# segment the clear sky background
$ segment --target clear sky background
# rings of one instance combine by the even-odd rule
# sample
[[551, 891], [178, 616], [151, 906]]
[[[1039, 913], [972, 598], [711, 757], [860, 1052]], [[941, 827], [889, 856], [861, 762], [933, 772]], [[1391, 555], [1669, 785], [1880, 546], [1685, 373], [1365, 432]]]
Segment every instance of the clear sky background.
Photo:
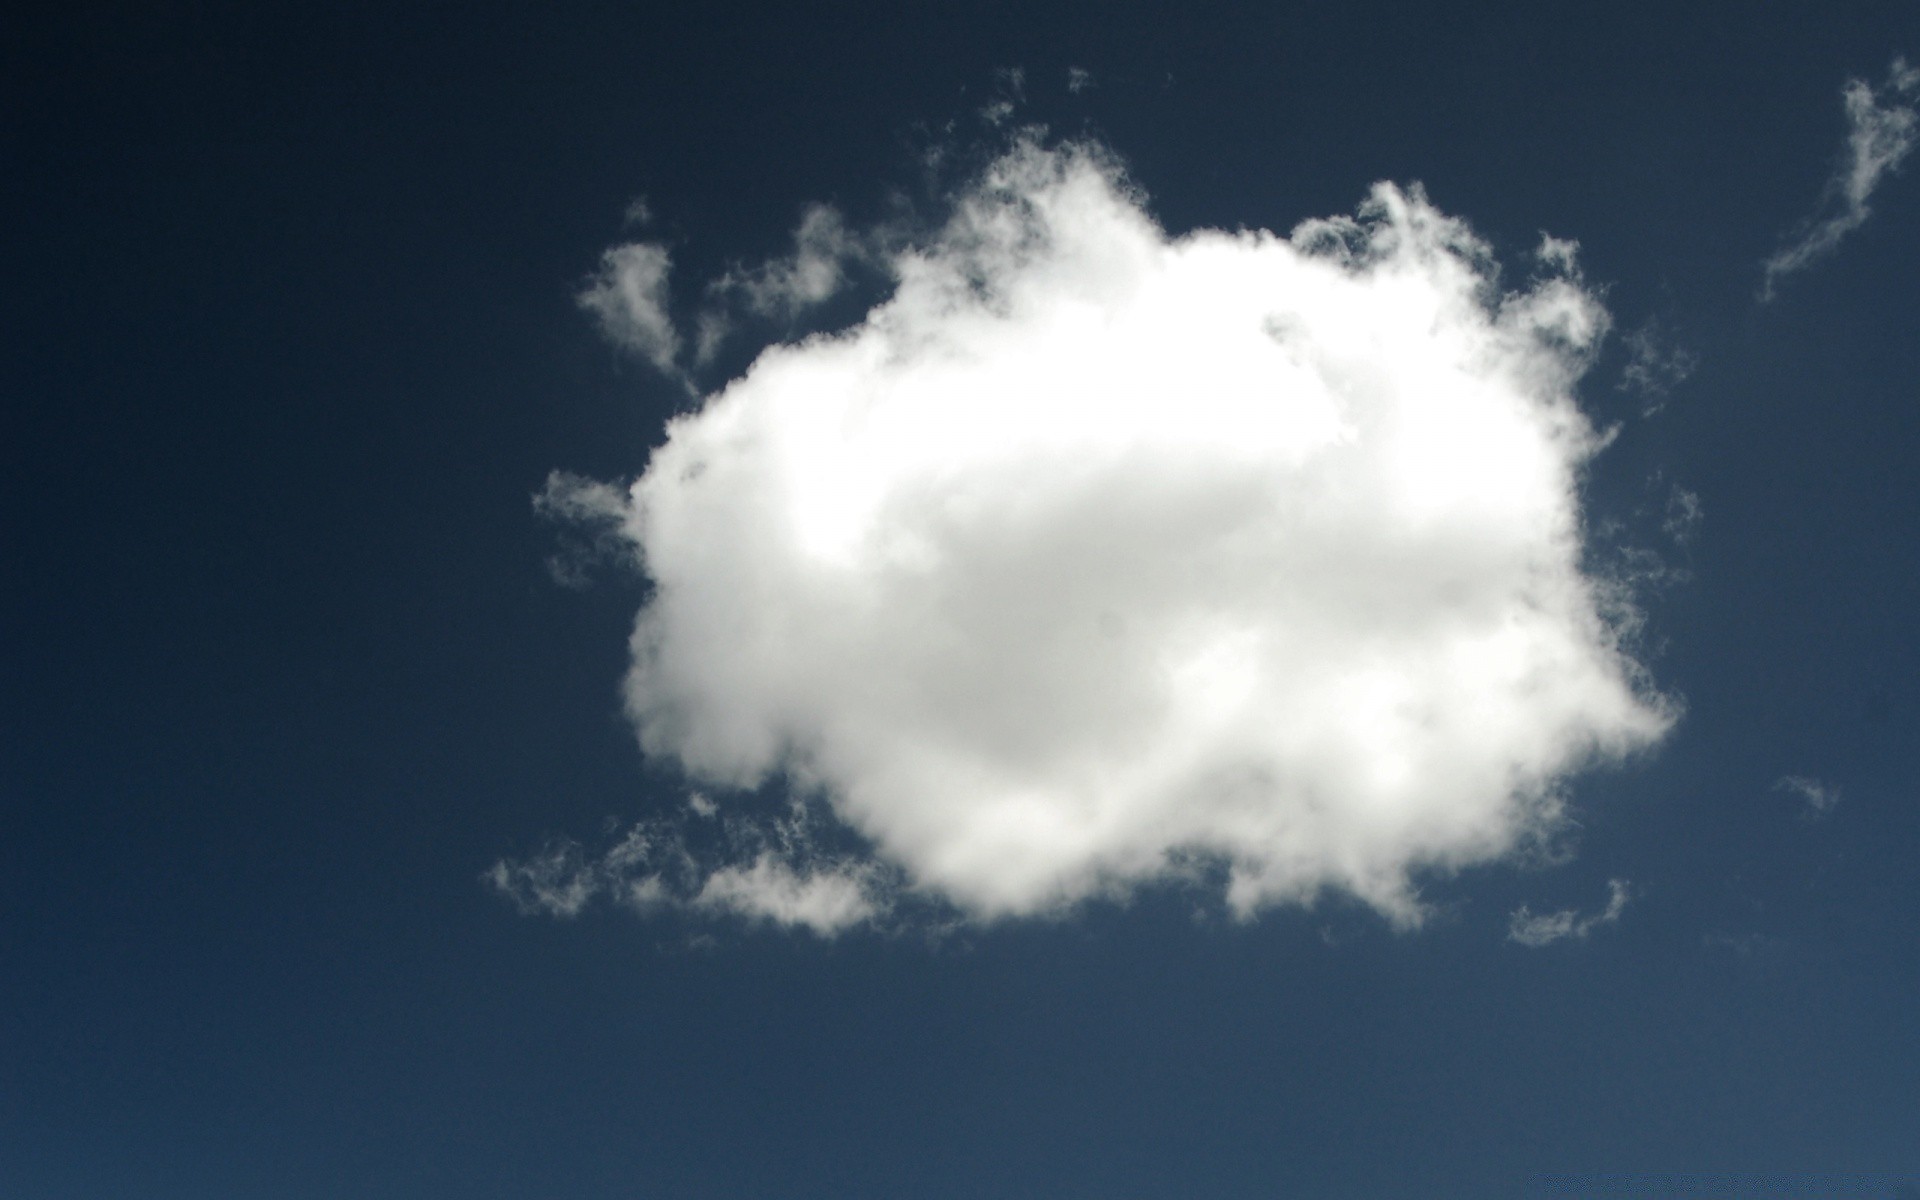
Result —
[[[1912, 4], [1389, 7], [1006, 5], [281, 7], [76, 5], [14, 22], [0, 44], [4, 353], [0, 358], [0, 1195], [26, 1197], [1390, 1197], [1907, 1195], [1920, 1181], [1920, 480], [1920, 160], [1863, 175], [1849, 136], [1888, 162], [1911, 142], [1920, 13]], [[857, 321], [891, 286], [871, 261], [820, 306], [758, 315], [736, 287], [734, 335], [704, 364], [691, 356], [706, 283], [783, 261], [809, 204], [831, 204], [861, 236], [929, 239], [965, 183], [1029, 123], [1108, 146], [1165, 231], [1274, 229], [1354, 211], [1376, 181], [1419, 183], [1526, 287], [1542, 232], [1579, 242], [1579, 291], [1612, 320], [1572, 394], [1611, 443], [1587, 463], [1579, 496], [1592, 573], [1639, 572], [1637, 658], [1679, 719], [1651, 748], [1561, 779], [1554, 853], [1482, 855], [1459, 871], [1416, 869], [1417, 917], [1340, 887], [1236, 917], [1210, 870], [1002, 918], [888, 875], [877, 915], [820, 933], [686, 894], [643, 910], [608, 892], [557, 918], [513, 883], [576, 845], [555, 880], [604, 879], [625, 831], [694, 823], [681, 761], [640, 750], [620, 690], [647, 578], [533, 505], [555, 469], [606, 482], [639, 476], [671, 418], [742, 372], [760, 346]], [[672, 258], [664, 304], [687, 346], [664, 373], [579, 303], [616, 245], [658, 245]], [[693, 781], [762, 821], [784, 794], [779, 776], [748, 798]], [[901, 869], [841, 826], [847, 863]]]

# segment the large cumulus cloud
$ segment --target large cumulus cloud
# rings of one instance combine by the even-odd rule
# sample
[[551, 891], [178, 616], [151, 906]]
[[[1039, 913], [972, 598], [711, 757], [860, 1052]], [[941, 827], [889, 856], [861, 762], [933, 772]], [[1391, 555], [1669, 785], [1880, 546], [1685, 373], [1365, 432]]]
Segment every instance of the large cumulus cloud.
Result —
[[[980, 919], [1047, 913], [1165, 879], [1213, 889], [1241, 916], [1333, 889], [1358, 896], [1398, 922], [1419, 919], [1418, 876], [1497, 859], [1553, 830], [1570, 774], [1656, 742], [1673, 718], [1621, 645], [1617, 592], [1584, 570], [1579, 474], [1602, 442], [1571, 396], [1608, 319], [1577, 273], [1570, 243], [1548, 239], [1525, 286], [1503, 289], [1487, 247], [1418, 192], [1378, 184], [1354, 218], [1308, 221], [1286, 238], [1262, 231], [1166, 233], [1099, 148], [1024, 141], [991, 165], [936, 233], [887, 251], [892, 293], [853, 328], [770, 349], [679, 419], [625, 494], [556, 475], [547, 504], [595, 512], [630, 545], [652, 588], [632, 634], [625, 703], [646, 753], [676, 765], [718, 802], [777, 778], [870, 846], [869, 871], [835, 864], [833, 879], [925, 897]], [[729, 888], [756, 870], [806, 873], [806, 862], [710, 865]], [[884, 912], [885, 901], [842, 897], [842, 913]]]

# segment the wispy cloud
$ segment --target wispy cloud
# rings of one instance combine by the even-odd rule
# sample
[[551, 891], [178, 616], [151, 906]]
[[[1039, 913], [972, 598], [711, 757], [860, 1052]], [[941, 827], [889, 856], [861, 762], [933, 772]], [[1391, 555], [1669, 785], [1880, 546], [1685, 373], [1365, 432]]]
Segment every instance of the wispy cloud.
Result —
[[729, 273], [715, 285], [716, 290], [739, 292], [753, 311], [762, 315], [790, 317], [831, 298], [847, 283], [847, 265], [868, 256], [864, 240], [850, 231], [839, 211], [828, 205], [812, 205], [806, 210], [794, 235], [794, 252], [751, 269]]
[[1872, 213], [1867, 203], [1886, 175], [1897, 170], [1920, 137], [1920, 118], [1910, 100], [1920, 91], [1920, 70], [1896, 56], [1885, 83], [1877, 90], [1858, 78], [1849, 80], [1842, 92], [1849, 130], [1842, 160], [1826, 186], [1820, 210], [1802, 226], [1792, 242], [1765, 261], [1761, 300], [1772, 300], [1780, 280], [1830, 254], [1844, 237], [1862, 225]]
[[595, 317], [604, 335], [617, 345], [641, 356], [662, 372], [679, 377], [680, 338], [670, 314], [669, 278], [672, 260], [667, 247], [658, 243], [631, 243], [611, 248], [603, 256], [598, 269], [577, 297], [578, 303]]
[[484, 880], [526, 913], [572, 919], [600, 899], [645, 912], [671, 909], [696, 915], [725, 915], [807, 930], [827, 938], [881, 919], [891, 905], [892, 882], [874, 864], [820, 849], [815, 839], [819, 819], [805, 803], [796, 801], [782, 812], [757, 819], [725, 815], [703, 794], [689, 795], [683, 812], [634, 824], [604, 850], [590, 853], [574, 841], [562, 840], [527, 858], [499, 860], [484, 875]]
[[709, 304], [699, 321], [695, 362], [708, 364], [725, 339], [735, 331], [735, 314], [741, 309], [758, 316], [789, 321], [838, 295], [850, 282], [850, 267], [879, 259], [878, 238], [851, 230], [840, 212], [830, 205], [809, 205], [793, 235], [793, 251], [753, 266], [732, 268], [708, 286]]
[[1694, 352], [1676, 342], [1658, 319], [1650, 319], [1621, 339], [1629, 355], [1618, 386], [1621, 390], [1639, 394], [1642, 402], [1642, 416], [1651, 417], [1662, 410], [1672, 390], [1689, 378], [1698, 366], [1698, 357]]
[[[603, 336], [619, 348], [638, 355], [662, 373], [692, 388], [688, 370], [709, 364], [721, 344], [735, 332], [740, 314], [789, 321], [834, 297], [850, 282], [850, 267], [879, 260], [878, 244], [885, 232], [855, 233], [836, 208], [824, 204], [808, 206], [794, 232], [792, 251], [753, 265], [733, 267], [706, 286], [707, 303], [697, 319], [691, 355], [672, 315], [672, 255], [666, 244], [636, 241], [609, 249], [576, 298], [595, 318]], [[628, 224], [649, 224], [654, 217], [643, 196], [630, 204], [625, 217]]]
[[1585, 915], [1571, 909], [1534, 915], [1525, 904], [1511, 914], [1509, 921], [1509, 939], [1532, 949], [1569, 939], [1584, 939], [1596, 928], [1618, 922], [1632, 894], [1626, 880], [1609, 880], [1609, 901], [1601, 911]]
[[490, 885], [511, 899], [522, 912], [570, 918], [578, 915], [602, 889], [597, 865], [587, 859], [578, 845], [570, 841], [562, 841], [549, 846], [542, 852], [524, 859], [497, 861], [483, 876]]
[[1803, 804], [1802, 814], [1809, 820], [1816, 820], [1827, 815], [1840, 802], [1842, 794], [1838, 786], [1805, 776], [1789, 774], [1775, 782], [1774, 790], [1788, 793], [1799, 798]]
[[1019, 107], [1025, 104], [1026, 100], [1024, 69], [1017, 67], [996, 69], [993, 74], [996, 96], [979, 110], [979, 116], [990, 125], [997, 126], [1005, 124]]
[[1704, 516], [1703, 507], [1698, 494], [1675, 484], [1669, 491], [1661, 524], [1661, 530], [1678, 545], [1684, 546], [1691, 542]]
[[594, 566], [638, 566], [631, 532], [625, 528], [631, 509], [623, 487], [557, 471], [551, 473], [543, 489], [532, 498], [535, 511], [563, 527], [558, 551], [547, 560], [548, 572], [556, 583], [572, 589], [586, 586]]
[[[1161, 880], [1214, 888], [1238, 915], [1340, 889], [1407, 925], [1422, 918], [1416, 875], [1501, 858], [1556, 826], [1567, 775], [1653, 744], [1674, 718], [1625, 649], [1619, 584], [1583, 570], [1580, 472], [1603, 443], [1571, 397], [1609, 320], [1578, 274], [1574, 243], [1548, 240], [1534, 284], [1502, 293], [1488, 247], [1415, 190], [1378, 184], [1356, 216], [1307, 221], [1286, 238], [1265, 232], [1166, 234], [1108, 153], [1090, 144], [1045, 145], [1027, 136], [953, 198], [953, 217], [934, 233], [874, 251], [896, 290], [849, 330], [770, 349], [696, 411], [677, 418], [615, 515], [605, 486], [558, 475], [543, 503], [625, 537], [653, 585], [634, 632], [626, 704], [647, 753], [677, 765], [727, 813], [735, 796], [780, 773], [871, 848], [862, 866], [976, 919], [1043, 914]], [[831, 883], [797, 884], [754, 854], [709, 863], [675, 895], [830, 923], [852, 893]], [[813, 295], [794, 268], [766, 273], [771, 298]]]

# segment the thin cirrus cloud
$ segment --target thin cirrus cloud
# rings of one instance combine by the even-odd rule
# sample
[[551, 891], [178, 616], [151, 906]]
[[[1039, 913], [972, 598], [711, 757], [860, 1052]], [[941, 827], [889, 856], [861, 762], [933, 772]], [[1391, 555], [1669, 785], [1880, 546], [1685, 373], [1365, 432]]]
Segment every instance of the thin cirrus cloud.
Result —
[[[744, 914], [828, 933], [929, 904], [977, 921], [1060, 914], [1085, 901], [1167, 883], [1213, 894], [1236, 917], [1337, 892], [1360, 898], [1400, 927], [1420, 923], [1419, 878], [1522, 853], [1562, 827], [1568, 779], [1656, 744], [1677, 716], [1623, 644], [1635, 617], [1626, 587], [1586, 570], [1580, 472], [1603, 443], [1572, 396], [1609, 320], [1578, 274], [1572, 242], [1546, 241], [1527, 286], [1502, 291], [1488, 247], [1414, 189], [1377, 184], [1356, 216], [1306, 221], [1285, 238], [1263, 231], [1166, 233], [1106, 150], [1026, 135], [958, 196], [945, 226], [883, 252], [894, 291], [849, 329], [767, 349], [743, 372], [672, 423], [637, 480], [618, 487], [555, 473], [540, 504], [625, 542], [652, 587], [632, 633], [624, 703], [647, 755], [677, 768], [750, 833], [691, 850], [680, 826], [636, 826], [645, 854], [568, 850], [494, 868], [494, 883], [532, 909], [570, 913], [594, 897]], [[753, 825], [748, 798], [772, 780], [794, 798], [794, 814]], [[856, 848], [824, 856], [801, 817]]]
[[1872, 213], [1867, 202], [1887, 175], [1897, 170], [1920, 138], [1920, 118], [1911, 102], [1920, 91], [1920, 69], [1896, 56], [1883, 86], [1877, 90], [1859, 78], [1847, 81], [1842, 93], [1848, 124], [1848, 135], [1842, 159], [1826, 186], [1820, 212], [1805, 222], [1793, 241], [1765, 261], [1761, 300], [1772, 300], [1782, 278], [1807, 267], [1833, 252], [1844, 238], [1862, 225]]

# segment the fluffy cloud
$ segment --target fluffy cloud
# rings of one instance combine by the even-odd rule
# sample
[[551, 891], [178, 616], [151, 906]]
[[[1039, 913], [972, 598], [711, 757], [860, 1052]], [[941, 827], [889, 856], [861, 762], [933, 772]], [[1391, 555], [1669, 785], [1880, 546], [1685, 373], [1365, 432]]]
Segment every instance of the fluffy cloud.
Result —
[[1610, 899], [1602, 911], [1583, 917], [1572, 909], [1543, 914], [1533, 914], [1525, 904], [1510, 915], [1509, 939], [1530, 948], [1537, 948], [1563, 940], [1585, 938], [1594, 928], [1617, 922], [1630, 897], [1630, 888], [1625, 880], [1609, 880]]
[[[1572, 243], [1548, 242], [1527, 285], [1503, 291], [1486, 245], [1415, 190], [1378, 184], [1356, 217], [1307, 221], [1286, 238], [1262, 231], [1165, 233], [1099, 148], [1023, 141], [990, 167], [936, 233], [885, 254], [894, 292], [851, 329], [765, 350], [743, 374], [677, 419], [615, 511], [607, 487], [556, 475], [544, 501], [617, 527], [653, 585], [633, 631], [625, 701], [644, 748], [728, 801], [777, 776], [867, 847], [862, 859], [746, 854], [700, 865], [676, 895], [825, 930], [870, 917], [886, 888], [986, 919], [1048, 913], [1161, 880], [1216, 890], [1236, 915], [1343, 890], [1403, 924], [1419, 920], [1417, 876], [1497, 859], [1554, 831], [1570, 774], [1655, 743], [1674, 718], [1620, 644], [1628, 611], [1618, 587], [1585, 571], [1579, 473], [1602, 444], [1571, 395], [1609, 321], [1574, 267]], [[555, 880], [502, 863], [503, 880], [571, 897]]]
[[1842, 91], [1849, 129], [1844, 158], [1826, 187], [1823, 213], [1807, 222], [1795, 240], [1766, 261], [1762, 300], [1771, 300], [1781, 277], [1804, 268], [1833, 251], [1840, 241], [1870, 217], [1869, 199], [1885, 175], [1897, 169], [1920, 138], [1920, 117], [1910, 101], [1920, 90], [1920, 70], [1895, 57], [1885, 84], [1878, 92], [1860, 79], [1850, 80]]
[[721, 867], [706, 877], [694, 904], [751, 918], [761, 918], [783, 925], [804, 927], [824, 935], [869, 921], [878, 913], [866, 880], [858, 870], [798, 868], [766, 851], [747, 864]]

